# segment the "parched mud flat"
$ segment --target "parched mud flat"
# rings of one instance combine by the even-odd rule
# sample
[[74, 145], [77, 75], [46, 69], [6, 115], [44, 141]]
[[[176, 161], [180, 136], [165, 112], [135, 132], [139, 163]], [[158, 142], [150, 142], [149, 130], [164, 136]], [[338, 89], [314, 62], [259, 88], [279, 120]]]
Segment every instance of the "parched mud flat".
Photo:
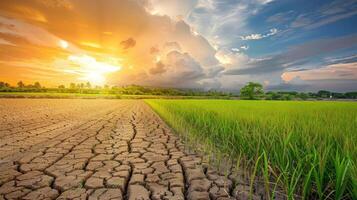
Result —
[[[137, 100], [94, 100], [66, 99], [62, 100], [36, 99], [0, 99], [0, 199], [127, 199], [131, 200], [160, 199], [188, 199], [192, 200], [221, 199], [248, 199], [250, 189], [246, 182], [234, 176], [217, 172], [204, 163], [199, 155], [186, 151], [183, 143], [143, 101]], [[253, 199], [263, 199], [262, 192], [255, 188]]]

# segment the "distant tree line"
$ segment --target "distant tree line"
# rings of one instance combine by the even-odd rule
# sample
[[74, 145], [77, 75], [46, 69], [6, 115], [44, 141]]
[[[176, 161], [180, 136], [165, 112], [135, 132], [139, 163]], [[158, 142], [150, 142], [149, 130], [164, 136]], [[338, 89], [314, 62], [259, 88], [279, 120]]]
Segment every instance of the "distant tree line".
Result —
[[0, 92], [42, 92], [65, 93], [70, 93], [93, 94], [106, 94], [129, 95], [151, 95], [174, 96], [209, 96], [226, 97], [230, 97], [234, 95], [231, 93], [213, 90], [206, 91], [197, 89], [179, 89], [169, 88], [147, 87], [136, 85], [120, 86], [115, 86], [111, 87], [107, 85], [101, 86], [92, 86], [89, 82], [85, 83], [70, 83], [67, 87], [64, 85], [60, 85], [56, 88], [48, 88], [44, 87], [38, 82], [28, 85], [21, 81], [15, 86], [11, 86], [10, 84], [4, 82], [0, 82]]
[[200, 96], [223, 97], [234, 98], [238, 97], [242, 99], [249, 99], [282, 100], [297, 100], [320, 99], [357, 99], [357, 92], [351, 92], [341, 93], [322, 90], [315, 93], [311, 92], [281, 91], [269, 91], [265, 92], [262, 85], [260, 83], [250, 82], [242, 88], [241, 88], [239, 93], [228, 92], [213, 90], [187, 89], [164, 88], [154, 87], [148, 87], [136, 85], [120, 86], [115, 86], [111, 87], [107, 85], [101, 86], [92, 86], [89, 82], [85, 83], [70, 83], [68, 86], [60, 85], [56, 88], [47, 88], [43, 86], [38, 82], [34, 82], [33, 84], [26, 84], [22, 81], [19, 81], [14, 87], [8, 83], [0, 81], [0, 92], [42, 92], [65, 93], [97, 94], [106, 94], [129, 95], [150, 95], [173, 96]]
[[257, 99], [274, 100], [294, 100], [298, 99], [302, 100], [313, 99], [357, 99], [357, 92], [350, 92], [342, 93], [334, 92], [323, 90], [318, 91], [317, 93], [311, 92], [306, 92], [308, 93], [303, 92], [289, 91], [270, 91], [264, 92], [263, 87], [260, 83], [250, 82], [249, 83], [242, 88], [241, 87], [240, 94], [240, 98], [243, 99], [249, 99], [253, 100], [254, 99], [259, 100]]
[[45, 92], [44, 87], [43, 88], [39, 82], [35, 82], [32, 84], [28, 84], [26, 85], [23, 81], [19, 81], [16, 86], [12, 86], [8, 83], [0, 81], [0, 91], [3, 92], [14, 92], [18, 91], [35, 92]]

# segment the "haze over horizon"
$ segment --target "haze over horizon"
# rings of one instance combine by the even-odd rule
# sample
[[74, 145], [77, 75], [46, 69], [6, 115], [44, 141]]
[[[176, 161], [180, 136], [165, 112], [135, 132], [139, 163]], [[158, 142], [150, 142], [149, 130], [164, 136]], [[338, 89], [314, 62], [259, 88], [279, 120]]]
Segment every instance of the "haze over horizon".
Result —
[[30, 83], [37, 81], [49, 86], [90, 81], [94, 85], [124, 85], [133, 84], [164, 87], [236, 90], [249, 81], [261, 82], [267, 90], [283, 90], [314, 91], [323, 89], [334, 91], [357, 91], [357, 0], [321, 0], [315, 1], [301, 0], [170, 0], [104, 0], [1, 0], [0, 5], [0, 80], [15, 84], [20, 80]]

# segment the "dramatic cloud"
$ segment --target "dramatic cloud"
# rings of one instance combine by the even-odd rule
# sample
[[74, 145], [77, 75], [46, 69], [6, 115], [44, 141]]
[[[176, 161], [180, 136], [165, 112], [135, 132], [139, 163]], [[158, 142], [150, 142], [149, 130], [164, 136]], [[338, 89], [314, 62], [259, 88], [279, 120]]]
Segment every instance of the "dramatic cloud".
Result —
[[153, 76], [144, 78], [145, 83], [149, 84], [158, 85], [163, 85], [173, 87], [187, 87], [198, 86], [197, 81], [201, 80], [206, 76], [203, 69], [200, 64], [196, 61], [187, 53], [182, 53], [176, 50], [172, 50], [165, 55], [160, 58], [154, 67], [150, 68], [150, 74], [157, 76]]
[[[236, 90], [250, 80], [264, 83], [265, 88], [295, 88], [300, 89], [332, 86], [327, 80], [337, 84], [336, 88], [343, 88], [343, 79], [347, 83], [345, 88], [352, 88], [353, 76], [347, 75], [347, 71], [354, 74], [354, 70], [345, 65], [357, 62], [356, 54], [357, 44], [354, 25], [356, 14], [357, 4], [355, 0], [328, 0], [324, 2], [311, 2], [309, 9], [303, 9], [306, 0], [299, 2], [263, 0], [238, 0], [234, 1], [216, 0], [110, 0], [104, 1], [86, 0], [10, 0], [0, 2], [0, 80], [37, 80], [54, 86], [71, 82], [81, 82], [85, 80], [94, 80], [113, 85], [135, 84], [174, 87], [228, 88]], [[313, 80], [309, 73], [316, 77], [335, 78]], [[121, 70], [106, 71], [108, 65]], [[99, 71], [88, 68], [94, 65]]]
[[167, 68], [167, 70], [173, 72], [168, 75], [174, 77], [179, 81], [183, 78], [190, 80], [196, 79], [202, 76], [204, 76], [203, 70], [199, 63], [196, 62], [190, 55], [186, 53], [182, 53], [175, 51], [171, 51], [171, 52], [167, 54], [163, 61], [164, 64]]
[[[75, 58], [88, 58], [85, 62], [96, 63], [101, 67], [111, 65], [118, 67], [122, 69], [111, 73], [101, 73], [103, 77], [88, 77], [88, 80], [103, 79], [105, 74], [108, 84], [136, 84], [157, 85], [161, 81], [164, 87], [166, 83], [171, 86], [198, 87], [200, 80], [209, 78], [223, 69], [215, 57], [216, 51], [204, 37], [193, 32], [192, 28], [183, 20], [155, 13], [148, 12], [148, 8], [155, 2], [125, 0], [121, 1], [112, 0], [102, 1], [43, 1], [33, 0], [29, 1], [13, 0], [13, 1], [0, 1], [0, 46], [13, 44], [11, 48], [1, 49], [0, 61], [6, 64], [2, 66], [14, 66], [14, 60], [22, 60], [16, 63], [16, 67], [26, 66], [34, 71], [38, 70], [35, 60], [42, 60], [44, 67], [56, 74], [58, 78], [46, 83], [63, 82], [63, 72], [80, 81], [89, 74], [84, 67], [88, 65]], [[23, 73], [12, 73], [13, 80], [21, 79], [21, 74], [29, 74], [23, 70]], [[40, 78], [41, 74], [37, 74], [36, 79], [49, 81], [44, 77]], [[188, 6], [181, 11], [186, 13]], [[159, 10], [156, 6], [151, 9]], [[113, 63], [112, 60], [119, 60]], [[10, 63], [9, 58], [13, 59]], [[1, 74], [0, 78], [4, 78]]]

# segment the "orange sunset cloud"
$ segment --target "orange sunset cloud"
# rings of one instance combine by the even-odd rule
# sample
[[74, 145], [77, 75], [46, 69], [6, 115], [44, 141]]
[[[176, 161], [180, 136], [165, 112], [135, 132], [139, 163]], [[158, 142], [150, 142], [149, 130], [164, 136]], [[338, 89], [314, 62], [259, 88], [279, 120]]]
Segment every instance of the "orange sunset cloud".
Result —
[[[0, 74], [0, 79], [12, 83], [19, 80], [29, 81], [36, 80], [52, 86], [74, 82], [90, 81], [94, 84], [124, 84], [171, 85], [180, 86], [199, 85], [201, 80], [210, 77], [212, 71], [219, 71], [218, 61], [214, 56], [216, 52], [206, 39], [191, 30], [193, 30], [188, 24], [181, 20], [162, 15], [156, 15], [150, 12], [149, 5], [143, 4], [138, 1], [117, 1], [113, 0], [105, 1], [44, 1], [34, 0], [28, 1], [14, 0], [14, 1], [0, 1], [0, 46], [5, 47], [0, 49], [0, 70], [4, 72]], [[156, 52], [151, 52], [154, 47]]]

